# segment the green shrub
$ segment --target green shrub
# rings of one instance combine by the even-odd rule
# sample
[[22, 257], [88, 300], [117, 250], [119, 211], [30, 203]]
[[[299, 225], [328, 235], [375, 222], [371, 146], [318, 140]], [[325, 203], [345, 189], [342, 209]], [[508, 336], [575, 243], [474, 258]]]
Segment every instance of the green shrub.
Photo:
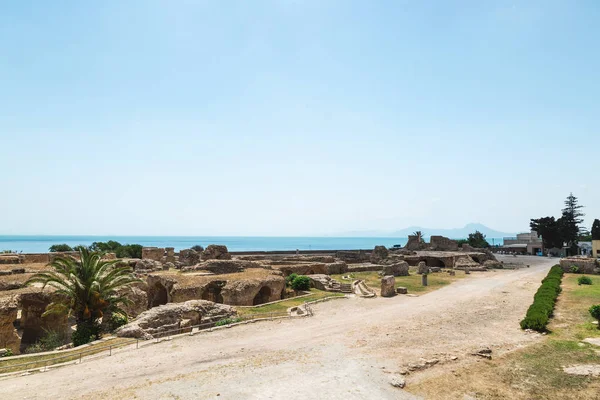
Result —
[[571, 265], [570, 272], [573, 273], [579, 273], [580, 271], [579, 267], [574, 265], [572, 267]]
[[578, 278], [578, 284], [581, 285], [592, 285], [592, 279], [586, 276], [582, 276]]
[[24, 351], [28, 354], [55, 350], [58, 346], [59, 347], [66, 343], [66, 338], [64, 334], [59, 333], [55, 331], [51, 331], [45, 330], [43, 336], [35, 343], [29, 346]]
[[116, 313], [111, 316], [109, 323], [109, 328], [112, 332], [113, 331], [122, 326], [127, 324], [128, 320], [127, 316], [119, 313]]
[[242, 319], [240, 318], [227, 318], [216, 322], [215, 325], [216, 326], [222, 326], [231, 324], [236, 323], [242, 321]]
[[70, 246], [66, 244], [54, 244], [56, 245], [52, 245], [49, 249], [49, 252], [68, 252], [73, 251], [73, 248]]
[[592, 305], [589, 310], [590, 315], [594, 318], [598, 320], [598, 329], [600, 329], [600, 304], [596, 305]]
[[117, 258], [142, 258], [142, 245], [136, 244], [126, 244], [124, 245], [116, 241], [111, 240], [107, 242], [93, 242], [89, 247], [90, 251], [109, 252], [115, 253]]
[[298, 277], [298, 274], [294, 273], [293, 273], [286, 277], [286, 282], [287, 286], [291, 286], [294, 279]]
[[532, 304], [529, 308], [525, 317], [520, 323], [521, 329], [532, 329], [540, 332], [544, 332], [554, 309], [556, 300], [561, 290], [560, 284], [564, 273], [560, 266], [554, 265], [550, 270], [547, 276], [542, 280], [542, 284], [534, 296], [534, 300]]
[[204, 250], [203, 246], [199, 245], [195, 245], [191, 247], [191, 249], [196, 251], [197, 252], [203, 252]]
[[72, 342], [75, 347], [82, 345], [101, 338], [101, 329], [99, 325], [94, 323], [95, 324], [85, 323], [81, 323], [77, 325], [77, 329], [72, 335]]
[[310, 288], [310, 279], [306, 276], [300, 275], [296, 277], [295, 277], [291, 283], [291, 287], [296, 291], [302, 291], [309, 290]]
[[0, 354], [0, 358], [3, 357], [9, 357], [14, 355], [11, 349], [5, 349], [5, 352], [2, 354]]
[[127, 244], [120, 247], [115, 250], [117, 258], [142, 258], [142, 250], [143, 246], [138, 244], [130, 244], [132, 245]]

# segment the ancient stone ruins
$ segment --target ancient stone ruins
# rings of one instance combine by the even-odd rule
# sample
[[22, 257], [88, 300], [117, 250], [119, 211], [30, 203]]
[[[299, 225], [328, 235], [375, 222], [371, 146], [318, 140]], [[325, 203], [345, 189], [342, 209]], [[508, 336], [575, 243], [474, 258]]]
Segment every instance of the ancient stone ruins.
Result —
[[[287, 287], [285, 277], [293, 273], [309, 276], [312, 287], [322, 290], [355, 294], [362, 297], [374, 297], [377, 291], [384, 297], [406, 292], [405, 288], [395, 288], [395, 277], [407, 276], [411, 267], [421, 274], [435, 273], [444, 270], [453, 274], [454, 269], [483, 270], [500, 266], [491, 252], [466, 246], [459, 248], [456, 242], [439, 236], [432, 237], [430, 243], [424, 243], [411, 236], [406, 247], [399, 249], [388, 249], [380, 245], [371, 250], [341, 251], [283, 252], [248, 252], [230, 253], [225, 246], [211, 245], [201, 252], [191, 249], [176, 252], [174, 248], [143, 248], [141, 259], [124, 259], [119, 262], [130, 266], [142, 281], [124, 293], [133, 303], [125, 308], [132, 322], [118, 331], [119, 335], [147, 338], [158, 332], [171, 328], [183, 328], [202, 322], [212, 322], [235, 315], [235, 306], [253, 306], [289, 298], [300, 294]], [[37, 286], [25, 287], [24, 282], [35, 273], [44, 270], [57, 253], [41, 254], [0, 255], [0, 348], [6, 348], [17, 354], [38, 341], [47, 330], [70, 335], [74, 323], [65, 316], [41, 316], [55, 295], [49, 287], [43, 291]], [[381, 287], [371, 288], [361, 281], [349, 283], [339, 282], [330, 277], [334, 274], [349, 274], [363, 271], [377, 271], [381, 276]], [[76, 257], [77, 253], [60, 253]], [[115, 259], [114, 253], [104, 257]]]

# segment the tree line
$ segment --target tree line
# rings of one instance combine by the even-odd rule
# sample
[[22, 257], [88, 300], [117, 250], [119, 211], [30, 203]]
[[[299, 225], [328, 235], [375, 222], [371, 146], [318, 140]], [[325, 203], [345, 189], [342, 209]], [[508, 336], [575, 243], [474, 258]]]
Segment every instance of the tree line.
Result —
[[600, 220], [595, 219], [590, 232], [582, 226], [584, 214], [582, 210], [584, 206], [580, 205], [577, 196], [576, 198], [571, 192], [564, 202], [565, 206], [562, 210], [561, 217], [548, 216], [530, 220], [530, 228], [538, 233], [538, 237], [542, 238], [544, 249], [559, 248], [567, 247], [567, 250], [570, 255], [577, 255], [577, 244], [581, 241], [600, 240]]
[[84, 248], [94, 252], [110, 252], [115, 253], [117, 258], [142, 258], [142, 245], [136, 244], [122, 244], [116, 241], [110, 240], [107, 242], [94, 242], [89, 246], [80, 245], [78, 246], [72, 247], [67, 244], [57, 244], [50, 246], [49, 251], [52, 252], [64, 252], [79, 251], [79, 249]]

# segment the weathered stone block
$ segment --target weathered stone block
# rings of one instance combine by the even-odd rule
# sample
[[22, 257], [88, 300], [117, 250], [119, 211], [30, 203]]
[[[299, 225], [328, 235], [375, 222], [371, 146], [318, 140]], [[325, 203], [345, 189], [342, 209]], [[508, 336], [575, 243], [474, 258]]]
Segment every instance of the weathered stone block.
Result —
[[391, 297], [395, 295], [395, 278], [392, 274], [388, 276], [384, 276], [381, 280], [381, 296], [384, 297]]
[[384, 246], [375, 246], [375, 247], [371, 254], [370, 258], [370, 262], [374, 264], [379, 264], [388, 257], [389, 253], [388, 249]]
[[405, 287], [399, 287], [395, 289], [398, 294], [407, 294], [408, 292], [407, 288]]
[[149, 247], [145, 247], [143, 248], [142, 249], [142, 260], [147, 259], [161, 262], [163, 258], [165, 252], [165, 248]]
[[210, 260], [214, 259], [221, 260], [228, 260], [232, 258], [226, 246], [222, 245], [209, 245], [202, 253], [202, 260]]
[[458, 242], [442, 236], [431, 236], [430, 240], [430, 244], [429, 246], [430, 250], [445, 251], [458, 251]]
[[402, 261], [397, 263], [383, 266], [383, 275], [404, 276], [408, 276], [409, 274], [409, 265], [406, 261]]

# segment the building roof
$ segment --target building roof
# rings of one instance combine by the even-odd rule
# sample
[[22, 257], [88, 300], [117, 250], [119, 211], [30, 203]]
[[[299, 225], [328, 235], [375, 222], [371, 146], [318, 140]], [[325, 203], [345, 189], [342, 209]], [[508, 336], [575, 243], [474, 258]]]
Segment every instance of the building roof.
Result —
[[526, 244], [510, 244], [512, 245], [506, 245], [502, 247], [504, 248], [527, 248], [528, 245]]

